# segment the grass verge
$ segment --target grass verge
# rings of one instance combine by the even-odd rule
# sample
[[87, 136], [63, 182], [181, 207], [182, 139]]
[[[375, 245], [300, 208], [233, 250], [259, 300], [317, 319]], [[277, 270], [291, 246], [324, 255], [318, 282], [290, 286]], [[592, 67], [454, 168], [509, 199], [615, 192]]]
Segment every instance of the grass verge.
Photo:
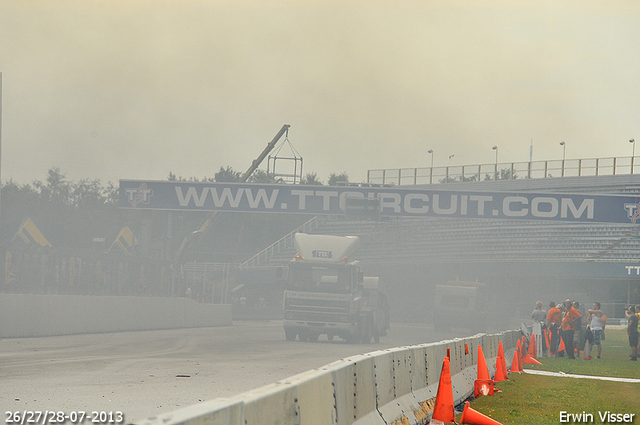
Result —
[[[501, 382], [495, 386], [503, 391], [491, 397], [481, 397], [472, 402], [472, 408], [503, 424], [561, 424], [561, 412], [576, 414], [586, 413], [594, 415], [592, 423], [608, 423], [600, 420], [599, 411], [603, 414], [607, 411], [614, 413], [636, 413], [633, 423], [640, 424], [640, 383], [627, 383], [565, 377], [550, 377], [523, 373], [509, 375], [509, 381]], [[528, 364], [525, 368], [586, 375], [624, 377], [640, 379], [640, 362], [629, 362], [630, 350], [625, 330], [618, 330], [607, 329], [607, 339], [602, 342], [602, 359], [587, 361], [564, 358], [538, 358], [543, 365], [532, 367]]]

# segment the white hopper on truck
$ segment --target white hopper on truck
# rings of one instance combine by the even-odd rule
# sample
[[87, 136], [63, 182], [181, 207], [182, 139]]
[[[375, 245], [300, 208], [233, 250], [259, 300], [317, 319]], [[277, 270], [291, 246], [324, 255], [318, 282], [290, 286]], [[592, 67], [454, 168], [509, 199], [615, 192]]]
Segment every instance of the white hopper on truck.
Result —
[[389, 327], [389, 310], [385, 296], [379, 292], [380, 281], [379, 277], [364, 277], [360, 269], [360, 263], [350, 258], [360, 246], [360, 239], [355, 236], [340, 236], [297, 233], [294, 237], [294, 243], [297, 253], [294, 259], [289, 263], [287, 280], [284, 295], [284, 327], [286, 339], [292, 341], [297, 337], [302, 341], [317, 341], [319, 335], [327, 335], [329, 341], [338, 336], [350, 342], [359, 342], [368, 343], [373, 339], [376, 343]]

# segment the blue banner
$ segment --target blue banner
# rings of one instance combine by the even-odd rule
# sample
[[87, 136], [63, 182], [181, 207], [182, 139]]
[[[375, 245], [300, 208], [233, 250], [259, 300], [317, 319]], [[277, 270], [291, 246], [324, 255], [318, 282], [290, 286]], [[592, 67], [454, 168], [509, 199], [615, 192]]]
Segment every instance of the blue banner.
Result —
[[443, 191], [418, 188], [343, 186], [314, 186], [275, 184], [207, 183], [158, 181], [120, 180], [120, 208], [193, 211], [222, 211], [344, 215], [347, 199], [354, 198], [378, 200], [381, 216], [394, 217], [430, 217], [543, 220], [586, 222], [635, 223], [640, 217], [639, 203], [640, 197], [632, 196], [514, 192]]

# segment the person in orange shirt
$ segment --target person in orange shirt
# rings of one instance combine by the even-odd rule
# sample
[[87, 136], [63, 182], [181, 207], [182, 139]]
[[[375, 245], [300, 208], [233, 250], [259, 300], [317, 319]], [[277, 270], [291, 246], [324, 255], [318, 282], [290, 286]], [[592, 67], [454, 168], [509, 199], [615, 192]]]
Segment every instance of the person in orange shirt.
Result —
[[559, 332], [562, 320], [562, 313], [558, 307], [557, 308], [555, 302], [551, 301], [549, 305], [549, 309], [546, 320], [548, 329], [551, 333], [550, 350], [550, 354], [557, 355], [558, 348], [560, 340], [560, 332]]
[[562, 322], [562, 336], [567, 354], [570, 359], [575, 359], [574, 346], [574, 335], [577, 323], [581, 320], [581, 314], [572, 306], [572, 302], [568, 299], [564, 301], [565, 313]]

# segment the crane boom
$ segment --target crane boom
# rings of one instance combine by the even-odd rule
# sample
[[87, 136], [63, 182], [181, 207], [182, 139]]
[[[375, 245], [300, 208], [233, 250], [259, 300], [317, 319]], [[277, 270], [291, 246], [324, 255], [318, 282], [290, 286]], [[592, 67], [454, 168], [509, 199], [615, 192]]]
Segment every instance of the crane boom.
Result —
[[239, 182], [246, 182], [251, 175], [258, 167], [270, 152], [275, 146], [284, 134], [288, 132], [290, 125], [285, 124], [280, 130], [269, 144], [265, 148], [261, 154], [253, 161], [251, 165], [241, 178]]
[[[186, 235], [183, 241], [177, 251], [174, 261], [174, 266], [178, 265], [185, 249], [194, 242], [200, 241], [207, 232], [219, 214], [219, 212], [215, 211], [210, 213], [209, 213], [199, 229]], [[240, 181], [242, 183], [246, 182], [248, 179], [275, 146], [285, 133], [287, 133], [290, 125], [285, 124], [257, 158], [252, 163], [245, 173], [241, 176]]]

